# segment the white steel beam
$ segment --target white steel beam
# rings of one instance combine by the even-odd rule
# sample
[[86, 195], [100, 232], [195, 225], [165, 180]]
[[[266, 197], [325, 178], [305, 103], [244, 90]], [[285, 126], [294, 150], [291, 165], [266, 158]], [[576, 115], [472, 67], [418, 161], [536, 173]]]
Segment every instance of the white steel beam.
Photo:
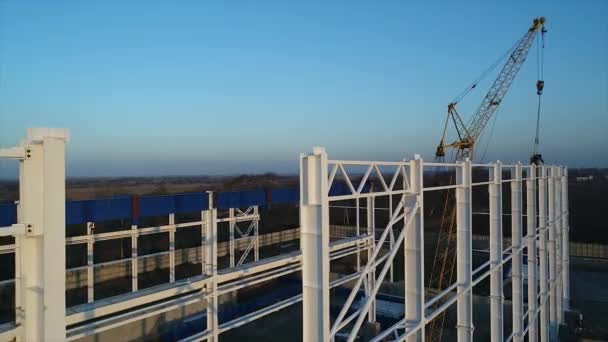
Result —
[[306, 260], [302, 264], [303, 302], [303, 342], [329, 341], [330, 326], [329, 305], [329, 228], [328, 191], [328, 168], [327, 155], [323, 147], [315, 147], [312, 154], [300, 155], [300, 216], [302, 260]]
[[472, 229], [471, 225], [472, 221], [471, 190], [471, 162], [467, 159], [461, 163], [456, 169], [456, 178], [459, 186], [456, 190], [456, 208], [457, 230], [456, 234], [457, 250], [457, 291], [464, 294], [459, 297], [457, 301], [457, 336], [459, 342], [472, 341], [473, 337], [472, 296]]
[[[416, 194], [416, 200], [418, 204], [418, 210], [410, 217], [405, 219], [410, 221], [405, 224], [406, 233], [404, 243], [404, 262], [405, 268], [404, 273], [405, 281], [405, 324], [410, 327], [423, 322], [424, 312], [424, 235], [423, 186], [423, 159], [417, 154], [414, 161], [410, 161], [410, 182], [412, 191]], [[407, 338], [407, 342], [423, 342], [425, 329], [421, 329]], [[392, 248], [398, 248], [397, 245]]]
[[523, 341], [524, 320], [523, 319], [524, 314], [523, 303], [523, 284], [522, 271], [523, 267], [522, 244], [522, 223], [523, 219], [522, 214], [522, 165], [518, 162], [513, 169], [512, 167], [511, 180], [511, 235], [512, 251], [513, 255], [512, 260], [512, 327], [513, 341], [518, 342]]
[[28, 129], [28, 139], [25, 145], [26, 156], [20, 163], [20, 220], [27, 225], [26, 234], [16, 237], [22, 253], [20, 267], [22, 275], [20, 292], [23, 297], [23, 309], [24, 341], [60, 341], [66, 339], [65, 314], [65, 198], [65, 145], [68, 138], [67, 130], [44, 129]]
[[490, 266], [495, 268], [490, 275], [490, 301], [491, 341], [498, 342], [502, 341], [504, 337], [503, 308], [503, 282], [502, 277], [503, 269], [502, 264], [503, 248], [502, 235], [503, 237], [502, 220], [502, 165], [498, 160], [489, 171], [489, 177], [491, 184], [488, 185], [489, 197], [490, 225]]
[[536, 194], [536, 166], [531, 163], [526, 176], [526, 215], [527, 221], [526, 225], [527, 229], [527, 254], [528, 276], [527, 284], [528, 298], [528, 342], [538, 342], [537, 319], [538, 304], [537, 263], [537, 247], [536, 242], [537, 236], [536, 229], [537, 225]]

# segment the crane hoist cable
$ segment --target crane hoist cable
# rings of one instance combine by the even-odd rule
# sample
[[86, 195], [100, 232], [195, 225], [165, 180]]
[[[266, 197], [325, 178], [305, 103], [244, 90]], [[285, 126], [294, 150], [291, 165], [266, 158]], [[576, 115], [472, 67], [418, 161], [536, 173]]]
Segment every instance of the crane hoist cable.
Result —
[[484, 71], [466, 88], [451, 102], [456, 104], [477, 87], [478, 84], [503, 61], [506, 57], [510, 55], [517, 45], [519, 44], [520, 40], [519, 40], [502, 55], [489, 67]]
[[546, 27], [543, 27], [540, 34], [537, 39], [537, 78], [538, 80], [536, 85], [537, 89], [538, 100], [536, 124], [535, 136], [533, 146], [533, 152], [530, 158], [530, 163], [535, 164], [545, 164], [541, 154], [539, 152], [540, 119], [541, 113], [541, 100], [544, 88], [544, 36], [547, 31]]
[[[533, 19], [533, 24], [517, 42], [514, 48], [509, 50], [508, 57], [489, 90], [466, 126], [456, 108], [456, 103], [452, 102], [448, 106], [444, 128], [440, 143], [436, 151], [436, 158], [444, 159], [447, 152], [453, 152], [454, 156], [453, 162], [460, 162], [473, 157], [477, 140], [492, 117], [496, 112], [522, 66], [525, 61], [531, 46], [539, 32], [544, 33], [545, 17], [541, 17]], [[454, 192], [446, 192], [435, 249], [431, 271], [428, 283], [428, 293], [440, 293], [451, 284], [455, 268], [456, 209], [452, 205], [455, 200]], [[427, 341], [441, 341], [445, 319], [444, 312], [428, 323], [426, 337]], [[449, 121], [454, 123], [457, 139], [450, 143], [446, 143], [446, 135]], [[459, 101], [471, 91], [478, 83], [474, 82], [471, 86], [461, 93], [455, 100]], [[435, 310], [442, 305], [441, 301], [436, 301], [429, 310]], [[542, 93], [543, 82], [538, 82], [536, 86], [540, 85], [538, 92]], [[449, 177], [452, 185], [453, 177], [453, 172]], [[538, 73], [543, 73], [541, 67]], [[481, 78], [485, 77], [485, 71]], [[495, 67], [491, 66], [489, 71]]]

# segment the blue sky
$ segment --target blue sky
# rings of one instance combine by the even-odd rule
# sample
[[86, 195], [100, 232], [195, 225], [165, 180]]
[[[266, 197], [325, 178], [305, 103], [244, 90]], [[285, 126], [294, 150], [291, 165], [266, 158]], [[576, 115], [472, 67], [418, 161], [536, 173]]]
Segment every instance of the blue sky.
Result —
[[[75, 1], [50, 1], [28, 2], [9, 0], [0, 2], [0, 147], [16, 145], [28, 126], [69, 127], [72, 137], [68, 150], [68, 176], [255, 173], [268, 171], [296, 173], [298, 153], [310, 151], [313, 145], [325, 145], [332, 158], [395, 160], [419, 153], [431, 160], [439, 139], [447, 104], [525, 32], [535, 16], [546, 15], [548, 31], [546, 44], [541, 149], [546, 161], [574, 166], [608, 166], [608, 2], [603, 0], [570, 1], [434, 2], [419, 3], [358, 1], [314, 2], [233, 2]], [[531, 153], [536, 111], [536, 50], [533, 46], [528, 59], [499, 110], [491, 141], [481, 140], [479, 149], [487, 149], [485, 160], [525, 161]], [[468, 118], [489, 86], [494, 74], [458, 106]], [[0, 178], [17, 175], [12, 162], [0, 162]]]

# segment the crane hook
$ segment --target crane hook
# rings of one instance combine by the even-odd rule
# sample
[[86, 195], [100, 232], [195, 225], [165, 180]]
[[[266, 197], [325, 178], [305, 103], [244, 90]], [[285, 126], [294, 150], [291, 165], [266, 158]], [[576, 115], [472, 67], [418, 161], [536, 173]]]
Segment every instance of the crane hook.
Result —
[[537, 95], [542, 95], [542, 94], [544, 87], [544, 81], [542, 80], [538, 80], [536, 85], [537, 87]]

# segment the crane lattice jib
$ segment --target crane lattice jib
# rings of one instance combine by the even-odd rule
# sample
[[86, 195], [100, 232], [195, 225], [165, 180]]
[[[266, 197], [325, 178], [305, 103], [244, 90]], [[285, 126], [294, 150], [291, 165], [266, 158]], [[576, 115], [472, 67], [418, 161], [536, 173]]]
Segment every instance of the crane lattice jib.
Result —
[[524, 62], [537, 32], [544, 25], [544, 18], [540, 18], [535, 20], [533, 25], [523, 37], [516, 46], [488, 92], [467, 126], [468, 140], [475, 142], [494, 113], [495, 113]]
[[[456, 109], [456, 105], [460, 99], [477, 86], [477, 81], [454, 101], [449, 105], [442, 138], [437, 150], [436, 156], [442, 159], [445, 155], [445, 147], [450, 147], [456, 149], [455, 160], [460, 161], [467, 159], [473, 159], [474, 145], [488, 122], [496, 111], [518, 73], [526, 58], [530, 48], [539, 29], [544, 33], [544, 17], [534, 19], [533, 25], [511, 50], [507, 61], [477, 110], [466, 126]], [[442, 291], [452, 280], [455, 267], [454, 247], [455, 233], [455, 208], [448, 207], [448, 203], [452, 203], [454, 194], [448, 191], [445, 201], [438, 234], [436, 248], [428, 284], [430, 291]], [[443, 327], [445, 320], [445, 312], [430, 322], [427, 328], [426, 341], [441, 341], [443, 336]], [[445, 145], [445, 139], [446, 133], [450, 119], [454, 125], [458, 138], [455, 142]], [[439, 300], [432, 306], [431, 310], [437, 309], [440, 304]], [[488, 74], [484, 73], [482, 78]]]

